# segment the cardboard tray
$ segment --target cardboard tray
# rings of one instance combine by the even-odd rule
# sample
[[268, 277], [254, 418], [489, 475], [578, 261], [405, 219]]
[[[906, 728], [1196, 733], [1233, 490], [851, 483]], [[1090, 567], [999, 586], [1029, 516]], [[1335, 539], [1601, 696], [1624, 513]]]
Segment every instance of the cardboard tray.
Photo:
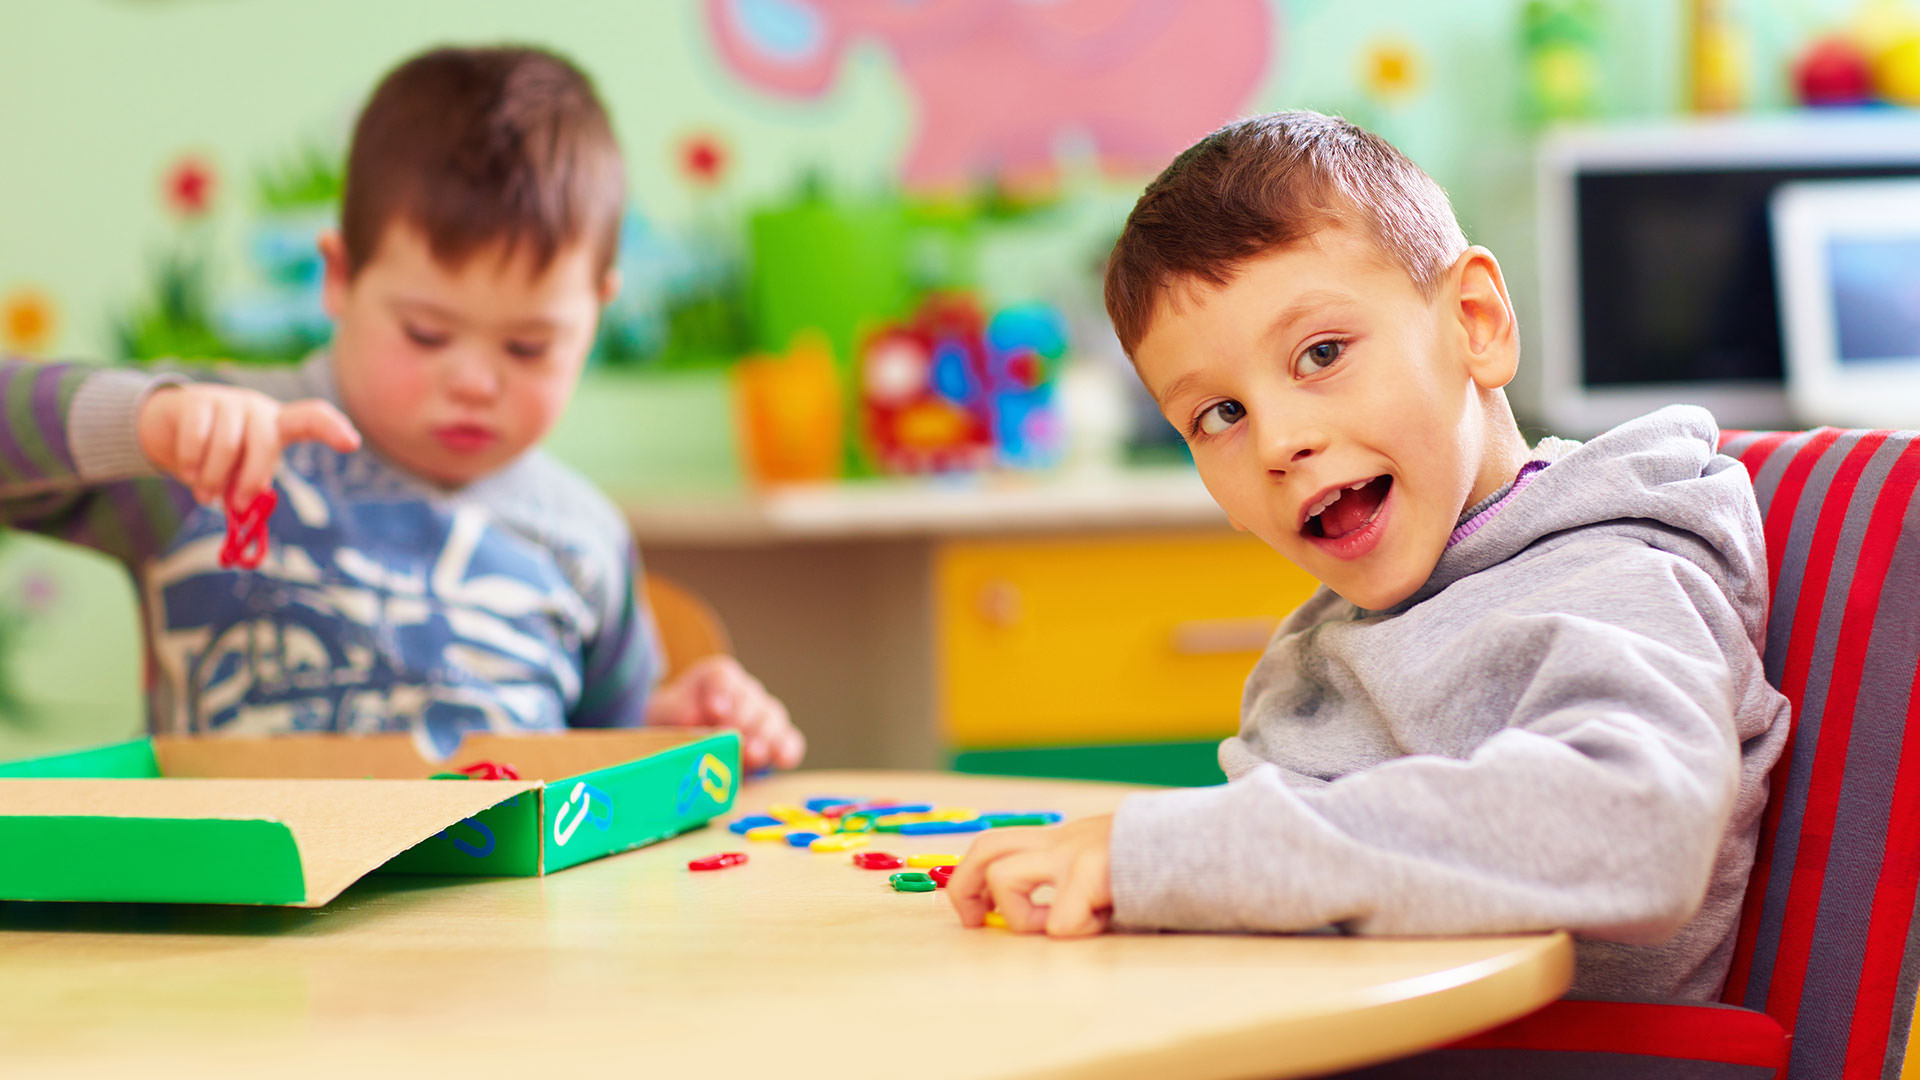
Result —
[[[0, 764], [0, 899], [189, 902], [322, 906], [368, 872], [532, 876], [651, 843], [701, 825], [731, 808], [740, 772], [737, 734], [660, 729], [468, 736], [448, 762], [429, 761], [406, 733], [361, 736], [318, 734], [261, 739], [156, 737], [51, 757]], [[516, 781], [432, 780], [428, 776], [480, 761], [510, 764], [524, 779]]]

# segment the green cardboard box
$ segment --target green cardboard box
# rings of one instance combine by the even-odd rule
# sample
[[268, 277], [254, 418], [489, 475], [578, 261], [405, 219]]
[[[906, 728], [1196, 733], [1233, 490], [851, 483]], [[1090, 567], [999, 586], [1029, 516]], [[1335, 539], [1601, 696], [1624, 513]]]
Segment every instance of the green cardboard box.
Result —
[[[0, 899], [189, 902], [322, 906], [363, 875], [377, 870], [430, 874], [532, 876], [645, 845], [696, 827], [731, 808], [740, 773], [737, 734], [660, 729], [468, 736], [450, 761], [430, 762], [407, 734], [289, 736], [265, 739], [156, 737], [69, 754], [0, 764]], [[428, 779], [482, 760], [511, 765], [522, 780]]]

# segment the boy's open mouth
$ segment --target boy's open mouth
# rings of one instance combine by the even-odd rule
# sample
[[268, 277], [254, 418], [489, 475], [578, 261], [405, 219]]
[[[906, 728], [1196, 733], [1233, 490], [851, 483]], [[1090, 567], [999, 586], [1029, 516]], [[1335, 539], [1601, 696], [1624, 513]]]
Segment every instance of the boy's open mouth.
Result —
[[1303, 535], [1319, 538], [1339, 538], [1365, 526], [1377, 515], [1389, 492], [1393, 481], [1391, 475], [1382, 475], [1330, 493], [1311, 510], [1302, 529]]

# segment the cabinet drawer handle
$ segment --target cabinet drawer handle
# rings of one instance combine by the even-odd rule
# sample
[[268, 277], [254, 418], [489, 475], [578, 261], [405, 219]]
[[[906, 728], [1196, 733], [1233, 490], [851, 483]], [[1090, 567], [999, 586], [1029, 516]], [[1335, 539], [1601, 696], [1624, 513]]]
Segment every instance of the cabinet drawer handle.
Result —
[[1213, 655], [1239, 653], [1258, 653], [1263, 651], [1279, 624], [1279, 620], [1270, 616], [1231, 619], [1191, 620], [1174, 625], [1172, 632], [1172, 646], [1175, 653], [1182, 655]]
[[979, 590], [976, 599], [978, 613], [987, 624], [996, 628], [1005, 629], [1019, 622], [1023, 613], [1022, 595], [1019, 587], [1002, 580], [988, 582]]

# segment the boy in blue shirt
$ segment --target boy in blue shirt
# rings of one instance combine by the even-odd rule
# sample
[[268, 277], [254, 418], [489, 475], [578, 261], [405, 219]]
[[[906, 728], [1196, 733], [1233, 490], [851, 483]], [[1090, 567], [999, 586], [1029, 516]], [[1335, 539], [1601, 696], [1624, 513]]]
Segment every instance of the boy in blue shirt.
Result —
[[[62, 364], [0, 366], [7, 444], [0, 456], [0, 515], [7, 524], [69, 538], [120, 558], [134, 574], [144, 621], [154, 731], [254, 735], [307, 731], [410, 730], [432, 754], [448, 754], [467, 730], [516, 731], [651, 724], [727, 726], [741, 731], [745, 767], [797, 765], [805, 745], [781, 704], [729, 657], [707, 659], [663, 687], [652, 617], [635, 591], [639, 563], [624, 517], [581, 478], [535, 449], [573, 395], [601, 307], [619, 288], [613, 264], [625, 193], [624, 166], [606, 114], [587, 79], [563, 59], [535, 49], [440, 49], [407, 61], [382, 80], [355, 125], [338, 232], [323, 237], [325, 307], [336, 323], [332, 347], [293, 370], [232, 369], [196, 378]], [[278, 487], [266, 560], [253, 571], [221, 565], [224, 499], [239, 507]]]
[[1284, 621], [1245, 686], [1240, 734], [1221, 745], [1225, 786], [1134, 795], [1113, 816], [984, 835], [949, 882], [950, 899], [968, 926], [996, 907], [1013, 930], [1071, 936], [1124, 928], [1458, 934], [1569, 928], [1577, 937], [1576, 995], [1714, 999], [1725, 978], [1767, 784], [1788, 732], [1788, 703], [1762, 675], [1767, 579], [1760, 519], [1745, 469], [1716, 452], [1717, 428], [1704, 410], [1672, 406], [1584, 443], [1523, 440], [1502, 391], [1517, 369], [1520, 339], [1500, 267], [1489, 251], [1467, 245], [1441, 188], [1385, 142], [1341, 120], [1302, 112], [1256, 117], [1221, 129], [1181, 155], [1143, 193], [1117, 242], [1107, 273], [1107, 305], [1119, 337], [1165, 417], [1185, 435], [1204, 483], [1234, 522], [1316, 576], [1325, 586]]

